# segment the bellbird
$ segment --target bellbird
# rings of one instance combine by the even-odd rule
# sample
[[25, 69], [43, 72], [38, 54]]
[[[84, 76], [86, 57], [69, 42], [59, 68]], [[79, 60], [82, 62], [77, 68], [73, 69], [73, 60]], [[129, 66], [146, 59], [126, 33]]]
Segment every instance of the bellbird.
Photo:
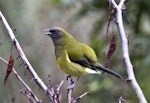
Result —
[[62, 71], [71, 76], [75, 77], [79, 77], [88, 73], [94, 73], [99, 74], [102, 72], [100, 71], [106, 72], [115, 76], [119, 78], [122, 78], [122, 76], [111, 70], [103, 66], [96, 61], [98, 61], [95, 53], [93, 49], [88, 46], [83, 44], [79, 42], [75, 39], [67, 32], [63, 29], [59, 27], [53, 27], [44, 31], [46, 31], [45, 35], [46, 34], [48, 35], [52, 38], [55, 48], [55, 50], [56, 62], [58, 66]]

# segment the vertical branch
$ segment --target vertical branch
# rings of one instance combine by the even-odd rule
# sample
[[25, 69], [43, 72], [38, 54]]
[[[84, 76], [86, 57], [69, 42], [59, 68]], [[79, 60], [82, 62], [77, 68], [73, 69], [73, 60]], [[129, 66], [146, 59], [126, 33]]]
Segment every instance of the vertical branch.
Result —
[[126, 36], [123, 24], [122, 15], [122, 10], [124, 10], [125, 9], [124, 4], [125, 6], [124, 2], [125, 4], [126, 0], [120, 0], [120, 4], [119, 2], [118, 6], [114, 0], [109, 0], [109, 1], [112, 5], [113, 7], [116, 11], [116, 22], [120, 36], [121, 40], [122, 48], [123, 58], [125, 63], [126, 69], [128, 76], [128, 78], [130, 82], [132, 87], [135, 91], [140, 102], [141, 103], [147, 103], [147, 101], [139, 85], [138, 84], [134, 75], [133, 67], [130, 60], [128, 46], [128, 40]]

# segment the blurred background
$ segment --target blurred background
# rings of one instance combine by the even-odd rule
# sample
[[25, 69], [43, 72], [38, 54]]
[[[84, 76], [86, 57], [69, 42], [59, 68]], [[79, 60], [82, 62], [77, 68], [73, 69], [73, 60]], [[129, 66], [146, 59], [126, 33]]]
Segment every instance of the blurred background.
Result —
[[[63, 28], [74, 36], [77, 40], [90, 46], [94, 49], [97, 55], [100, 62], [104, 64], [105, 59], [105, 55], [108, 51], [112, 33], [113, 31], [115, 35], [117, 47], [115, 52], [110, 60], [109, 68], [117, 72], [127, 78], [127, 76], [124, 64], [122, 58], [120, 39], [115, 23], [111, 22], [109, 29], [108, 38], [107, 42], [105, 41], [106, 37], [107, 20], [109, 12], [109, 6], [107, 0], [37, 0], [0, 0], [0, 9], [6, 18], [13, 30], [28, 59], [40, 77], [46, 85], [49, 85], [48, 76], [50, 74], [54, 86], [60, 83], [61, 79], [65, 80], [65, 75], [57, 67], [55, 62], [54, 49], [52, 41], [48, 36], [42, 34], [42, 30], [48, 28], [55, 26], [58, 26]], [[149, 83], [150, 75], [150, 48], [149, 50], [150, 44], [150, 1], [142, 0], [129, 0], [126, 5], [127, 5], [127, 10], [123, 13], [124, 21], [124, 26], [130, 42], [129, 45], [130, 57], [133, 65], [136, 78], [144, 93], [148, 101], [150, 102], [150, 81]], [[81, 103], [117, 103], [120, 96], [123, 96], [127, 103], [137, 103], [138, 101], [135, 93], [129, 84], [118, 79], [106, 73], [102, 75], [87, 75], [82, 77], [78, 82], [74, 90], [73, 95], [74, 98], [78, 96], [87, 91], [92, 93], [81, 100]], [[20, 83], [14, 76], [12, 72], [7, 82], [6, 87], [4, 87], [3, 81], [6, 71], [7, 65], [0, 61], [0, 99], [1, 103], [11, 103], [13, 98], [18, 103], [27, 103], [28, 101], [26, 97], [18, 91], [25, 87]], [[43, 102], [43, 103], [47, 103], [49, 102], [47, 97], [39, 87], [31, 80], [32, 78], [28, 72], [24, 67], [21, 60], [17, 59], [18, 55], [14, 47], [12, 53], [15, 58], [15, 64], [14, 66], [18, 72], [25, 81], [32, 89]], [[10, 53], [11, 49], [11, 41], [6, 30], [0, 21], [0, 56], [8, 60]], [[66, 90], [67, 84], [66, 80], [62, 88], [63, 88], [63, 103], [66, 103]]]

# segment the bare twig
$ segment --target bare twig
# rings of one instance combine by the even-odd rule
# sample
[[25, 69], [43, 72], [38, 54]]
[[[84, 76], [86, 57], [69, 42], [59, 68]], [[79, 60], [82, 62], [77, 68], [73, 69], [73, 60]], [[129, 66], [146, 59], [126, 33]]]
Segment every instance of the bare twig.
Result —
[[139, 85], [138, 84], [134, 75], [133, 67], [130, 60], [128, 46], [128, 38], [126, 36], [123, 24], [122, 15], [122, 10], [126, 9], [125, 8], [125, 4], [123, 4], [127, 1], [125, 0], [120, 0], [120, 3], [119, 4], [115, 4], [117, 3], [113, 0], [109, 0], [109, 1], [112, 5], [113, 7], [116, 11], [116, 22], [119, 32], [122, 44], [122, 48], [123, 58], [125, 63], [126, 69], [128, 76], [128, 80], [129, 78], [132, 87], [135, 91], [140, 102], [141, 103], [147, 103], [147, 101]]
[[35, 103], [32, 99], [30, 93], [27, 92], [29, 91], [22, 89], [20, 90], [19, 91], [19, 92], [26, 96], [28, 99], [30, 103]]
[[72, 103], [73, 97], [72, 99], [72, 94], [73, 88], [69, 88], [75, 83], [73, 80], [70, 76], [67, 76], [67, 81], [68, 79], [69, 85], [67, 91], [68, 103]]
[[75, 99], [74, 99], [72, 103], [76, 103], [80, 102], [81, 98], [82, 98], [90, 93], [88, 92], [86, 92], [84, 93]]
[[74, 89], [75, 83], [73, 80], [74, 79], [69, 76], [67, 76], [67, 81], [68, 79], [69, 85], [67, 91], [68, 103], [79, 103], [81, 99], [82, 98], [90, 93], [88, 92], [86, 92], [81, 95], [75, 99], [72, 97], [73, 87]]
[[118, 98], [118, 102], [121, 103], [125, 102], [127, 100], [123, 99], [122, 95], [121, 97]]
[[[32, 91], [31, 89], [24, 81], [13, 67], [12, 70], [17, 79], [21, 82], [24, 87], [28, 90], [31, 95], [37, 103], [41, 103], [41, 100], [39, 99], [38, 98]], [[7, 64], [9, 63], [1, 57], [0, 56], [0, 60]]]
[[57, 94], [56, 92], [57, 96], [58, 101], [61, 101], [62, 99], [62, 95], [61, 88], [64, 82], [64, 80], [62, 80], [60, 84], [58, 86], [56, 90]]
[[54, 103], [61, 103], [62, 97], [62, 95], [61, 88], [64, 82], [64, 80], [61, 81], [59, 85], [58, 85], [56, 89], [53, 87], [52, 82], [50, 75], [48, 76], [49, 80], [49, 83], [50, 81], [49, 86], [49, 90], [50, 90], [52, 94], [53, 100]]
[[0, 16], [1, 20], [3, 23], [11, 39], [14, 44], [14, 45], [16, 48], [23, 62], [26, 66], [28, 70], [34, 79], [33, 79], [36, 83], [36, 84], [40, 86], [41, 89], [42, 87], [42, 89], [48, 96], [51, 102], [53, 101], [51, 90], [50, 92], [47, 87], [44, 83], [39, 77], [35, 71], [34, 70], [30, 63], [25, 55], [25, 54], [22, 49], [20, 45], [13, 32], [8, 23], [3, 15], [1, 11], [0, 12]]

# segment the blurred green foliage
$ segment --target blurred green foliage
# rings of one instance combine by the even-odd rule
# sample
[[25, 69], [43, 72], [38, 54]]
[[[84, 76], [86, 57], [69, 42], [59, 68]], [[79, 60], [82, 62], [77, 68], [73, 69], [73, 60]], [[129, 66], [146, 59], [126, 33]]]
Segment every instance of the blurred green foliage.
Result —
[[[109, 46], [112, 32], [115, 34], [117, 47], [115, 52], [111, 58], [109, 66], [110, 68], [126, 77], [127, 76], [124, 64], [123, 63], [122, 57], [120, 40], [118, 32], [115, 23], [112, 21], [110, 25], [109, 30], [108, 40], [106, 41], [106, 36], [107, 20], [109, 13], [110, 6], [106, 0], [42, 0], [37, 1], [35, 0], [26, 0], [22, 1], [16, 0], [0, 0], [0, 9], [5, 16], [11, 27], [17, 29], [14, 32], [29, 60], [37, 72], [44, 82], [48, 85], [48, 76], [50, 73], [54, 85], [58, 84], [64, 77], [64, 75], [56, 66], [54, 54], [54, 48], [50, 38], [42, 35], [42, 29], [47, 28], [54, 26], [59, 26], [65, 29], [72, 34], [75, 38], [84, 43], [92, 46], [98, 56], [100, 62], [104, 65], [105, 58], [105, 54], [107, 53]], [[133, 65], [136, 78], [144, 93], [148, 101], [150, 101], [150, 87], [149, 89], [150, 83], [148, 82], [150, 77], [149, 73], [150, 63], [150, 48], [149, 50], [150, 42], [150, 1], [146, 0], [129, 0], [126, 5], [127, 9], [123, 12], [124, 26], [127, 34], [129, 38], [129, 47], [130, 57]], [[121, 96], [126, 100], [126, 103], [137, 103], [138, 101], [135, 93], [129, 84], [109, 75], [105, 73], [101, 76], [97, 75], [87, 75], [81, 78], [78, 83], [74, 91], [74, 97], [78, 96], [86, 91], [90, 91], [92, 93], [88, 96], [84, 97], [81, 101], [81, 103], [114, 103], [118, 102], [117, 98]], [[17, 103], [26, 103], [28, 100], [22, 95], [17, 91], [23, 87], [13, 76], [11, 73], [6, 89], [3, 84], [3, 80], [5, 72], [6, 65], [0, 62], [0, 70], [1, 68], [0, 77], [0, 99], [2, 103], [10, 103], [12, 98], [16, 98]], [[15, 65], [16, 70], [20, 73], [24, 80], [32, 87], [33, 91], [37, 93], [40, 98], [44, 103], [49, 102], [47, 98], [34, 82], [31, 82], [31, 77], [27, 71], [25, 70], [23, 65], [19, 66], [21, 64], [21, 60], [17, 59], [16, 58]], [[1, 22], [0, 25], [0, 55], [7, 60], [10, 54], [10, 49], [11, 43], [6, 31]], [[15, 49], [13, 49], [13, 54], [15, 58], [18, 56]], [[64, 94], [65, 92], [66, 86], [64, 84], [63, 89]], [[63, 101], [66, 102], [65, 95]]]

